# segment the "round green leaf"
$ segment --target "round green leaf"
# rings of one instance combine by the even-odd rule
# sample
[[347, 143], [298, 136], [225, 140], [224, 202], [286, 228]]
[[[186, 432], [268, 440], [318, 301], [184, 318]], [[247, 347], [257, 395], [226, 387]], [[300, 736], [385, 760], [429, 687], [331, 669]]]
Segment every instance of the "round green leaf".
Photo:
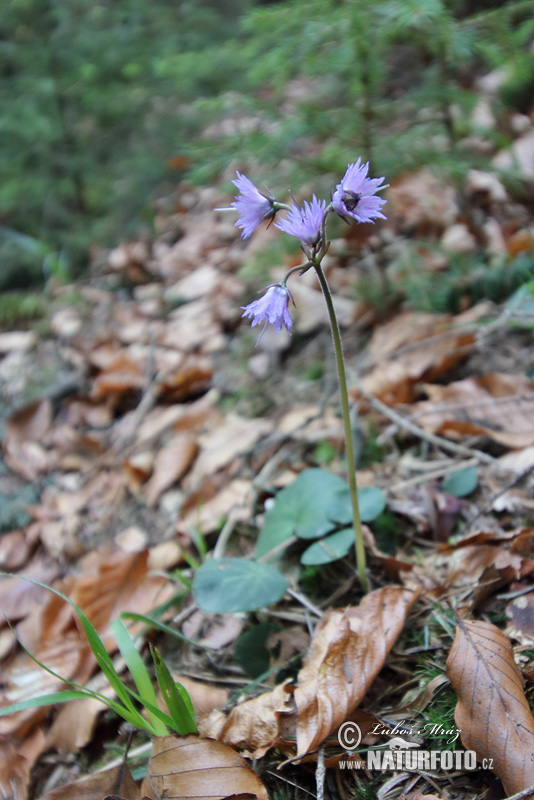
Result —
[[286, 578], [272, 566], [236, 558], [222, 558], [205, 562], [197, 571], [193, 583], [193, 592], [196, 603], [200, 608], [209, 613], [231, 613], [254, 610], [277, 602], [284, 594], [288, 585]]
[[[386, 499], [384, 493], [378, 487], [365, 487], [358, 490], [358, 501], [360, 512], [361, 521], [365, 523], [370, 522], [377, 518], [384, 510], [386, 506]], [[352, 522], [352, 507], [348, 488], [344, 488], [337, 492], [332, 501], [329, 511], [331, 519], [341, 524], [348, 524]]]
[[329, 563], [337, 560], [347, 555], [355, 541], [354, 532], [352, 528], [347, 528], [328, 536], [314, 543], [307, 548], [302, 555], [300, 560], [303, 565], [319, 565]]
[[280, 491], [276, 497], [274, 505], [265, 516], [265, 522], [257, 542], [255, 553], [256, 557], [261, 557], [294, 536], [306, 539], [317, 538], [329, 532], [335, 528], [329, 511], [334, 495], [346, 487], [345, 480], [325, 470], [315, 468], [301, 472], [294, 482]]
[[467, 496], [473, 492], [478, 486], [478, 473], [476, 467], [468, 467], [452, 473], [445, 477], [442, 484], [442, 491], [458, 498]]

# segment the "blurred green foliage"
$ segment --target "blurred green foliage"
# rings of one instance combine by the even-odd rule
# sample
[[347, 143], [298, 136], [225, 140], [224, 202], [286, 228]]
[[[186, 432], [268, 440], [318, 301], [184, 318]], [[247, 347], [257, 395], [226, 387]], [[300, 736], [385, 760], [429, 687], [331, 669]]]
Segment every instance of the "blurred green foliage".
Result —
[[84, 264], [89, 244], [108, 245], [151, 224], [154, 199], [170, 193], [184, 174], [199, 184], [218, 179], [230, 167], [260, 162], [265, 173], [276, 165], [276, 182], [284, 191], [297, 173], [300, 185], [309, 176], [323, 175], [317, 190], [327, 193], [331, 182], [358, 154], [371, 161], [374, 173], [389, 176], [430, 162], [457, 180], [475, 160], [456, 143], [470, 132], [468, 110], [474, 105], [473, 76], [505, 64], [509, 75], [499, 101], [522, 110], [532, 93], [532, 55], [527, 49], [534, 33], [532, 0], [375, 0], [285, 0], [267, 3], [256, 0], [155, 0], [126, 0], [88, 4], [82, 0], [4, 0], [0, 7], [0, 163], [3, 171], [0, 187], [0, 290], [54, 273], [61, 279]]
[[[0, 162], [3, 176], [0, 185], [0, 237], [3, 272], [12, 271], [10, 286], [39, 277], [47, 254], [64, 255], [72, 270], [81, 264], [89, 243], [108, 244], [146, 218], [151, 199], [172, 187], [187, 156], [188, 144], [198, 131], [183, 103], [220, 89], [221, 82], [231, 81], [232, 64], [229, 51], [224, 58], [224, 43], [235, 31], [235, 18], [248, 7], [248, 0], [205, 0], [194, 3], [167, 1], [126, 0], [89, 4], [82, 0], [5, 0], [0, 7]], [[203, 55], [208, 46], [215, 54], [209, 62]]]

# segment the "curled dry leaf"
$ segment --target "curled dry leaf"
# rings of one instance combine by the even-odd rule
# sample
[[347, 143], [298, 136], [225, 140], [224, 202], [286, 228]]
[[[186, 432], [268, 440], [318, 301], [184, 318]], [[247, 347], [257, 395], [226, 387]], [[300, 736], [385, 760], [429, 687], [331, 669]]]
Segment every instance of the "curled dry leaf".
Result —
[[226, 745], [209, 739], [202, 739], [195, 735], [159, 737], [155, 739], [146, 777], [141, 788], [141, 794], [152, 800], [161, 800], [172, 797], [178, 800], [221, 800], [237, 795], [251, 795], [259, 800], [269, 800], [264, 785], [242, 756]]
[[360, 605], [343, 611], [333, 610], [324, 616], [315, 632], [308, 655], [297, 679], [297, 686], [292, 700], [287, 682], [279, 685], [272, 691], [237, 706], [227, 715], [216, 711], [199, 722], [201, 733], [253, 753], [255, 757], [260, 757], [272, 746], [287, 750], [297, 741], [297, 756], [301, 757], [314, 750], [356, 709], [383, 665], [386, 657], [400, 634], [407, 616], [420, 592], [396, 587], [387, 587], [371, 593], [363, 599]]
[[216, 710], [198, 721], [198, 728], [202, 736], [209, 737], [242, 750], [256, 758], [262, 757], [271, 747], [284, 745], [283, 738], [280, 732], [280, 717], [289, 715], [293, 710], [291, 690], [288, 679], [271, 691], [235, 706], [228, 715]]
[[465, 747], [476, 751], [478, 759], [493, 758], [493, 770], [501, 780], [507, 794], [513, 794], [534, 785], [534, 719], [523, 691], [523, 679], [514, 659], [512, 647], [507, 637], [494, 624], [478, 621], [464, 621], [459, 624], [454, 642], [447, 661], [447, 674], [458, 697], [454, 720], [461, 731], [461, 740]]
[[324, 616], [315, 632], [308, 655], [298, 677], [298, 685], [295, 691], [295, 700], [297, 711], [297, 755], [302, 756], [318, 747], [345, 719], [359, 704], [383, 665], [388, 654], [402, 630], [407, 616], [418, 596], [418, 592], [394, 587], [384, 587], [364, 597], [359, 607], [342, 611], [332, 610]]

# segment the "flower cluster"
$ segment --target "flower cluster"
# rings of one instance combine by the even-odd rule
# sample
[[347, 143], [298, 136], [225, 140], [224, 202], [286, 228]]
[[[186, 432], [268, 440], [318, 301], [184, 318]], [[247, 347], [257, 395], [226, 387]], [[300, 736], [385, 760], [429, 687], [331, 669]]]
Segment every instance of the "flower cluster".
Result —
[[[358, 223], [371, 222], [378, 218], [386, 219], [381, 210], [386, 201], [377, 196], [377, 192], [387, 187], [383, 184], [384, 178], [368, 179], [369, 163], [362, 164], [360, 159], [348, 165], [345, 175], [332, 194], [331, 202], [328, 206], [325, 200], [318, 200], [314, 194], [311, 203], [305, 202], [301, 207], [294, 203], [291, 207], [277, 202], [273, 197], [262, 193], [247, 177], [237, 172], [237, 177], [233, 182], [240, 191], [229, 209], [217, 210], [236, 210], [240, 216], [235, 224], [242, 229], [241, 238], [248, 238], [262, 221], [272, 222], [280, 210], [287, 210], [287, 216], [276, 222], [275, 226], [281, 230], [300, 239], [302, 249], [309, 260], [307, 264], [302, 265], [304, 270], [312, 266], [318, 267], [327, 249], [327, 243], [323, 241], [327, 215], [333, 211], [347, 221], [348, 216], [354, 218]], [[263, 297], [245, 306], [243, 317], [252, 318], [252, 327], [264, 321], [264, 331], [267, 324], [272, 324], [278, 334], [283, 326], [291, 333], [292, 322], [289, 312], [289, 302], [294, 300], [285, 284], [285, 280], [269, 287]]]

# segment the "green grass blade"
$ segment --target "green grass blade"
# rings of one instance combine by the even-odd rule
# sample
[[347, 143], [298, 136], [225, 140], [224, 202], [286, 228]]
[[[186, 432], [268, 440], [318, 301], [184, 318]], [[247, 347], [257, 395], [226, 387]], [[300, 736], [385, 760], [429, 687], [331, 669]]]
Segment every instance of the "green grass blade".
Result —
[[67, 690], [56, 692], [19, 702], [7, 707], [0, 708], [0, 717], [21, 711], [39, 707], [57, 704], [79, 699], [84, 699], [93, 695], [89, 692], [80, 690]]
[[166, 725], [160, 719], [155, 716], [147, 705], [147, 701], [151, 707], [157, 707], [157, 700], [150, 677], [139, 653], [129, 633], [121, 619], [116, 619], [110, 627], [118, 646], [136, 685], [141, 703], [145, 706], [152, 725], [158, 736], [165, 736], [168, 732]]
[[[0, 572], [0, 576], [17, 577], [30, 583], [41, 587], [53, 593], [65, 601], [74, 609], [81, 623], [90, 646], [100, 668], [126, 709], [134, 716], [142, 719], [133, 704], [128, 691], [120, 679], [113, 665], [112, 659], [107, 652], [96, 630], [78, 606], [69, 598], [54, 588], [33, 579], [21, 576], [14, 576], [9, 573]], [[143, 719], [143, 726], [146, 727], [146, 723]]]
[[157, 679], [164, 698], [174, 723], [175, 728], [180, 734], [197, 733], [197, 728], [193, 707], [189, 696], [184, 687], [176, 683], [162, 658], [156, 648], [150, 647], [155, 666]]
[[[18, 638], [11, 624], [8, 619], [8, 624], [18, 644], [31, 660], [47, 673], [58, 680], [71, 686], [75, 689], [83, 693], [83, 697], [91, 697], [98, 700], [107, 706], [124, 719], [129, 722], [137, 728], [148, 730], [151, 735], [155, 733], [139, 712], [134, 708], [133, 712], [120, 703], [97, 692], [74, 682], [62, 676], [57, 673], [34, 656], [24, 645]], [[31, 707], [31, 701], [23, 701], [30, 703], [29, 707]]]

